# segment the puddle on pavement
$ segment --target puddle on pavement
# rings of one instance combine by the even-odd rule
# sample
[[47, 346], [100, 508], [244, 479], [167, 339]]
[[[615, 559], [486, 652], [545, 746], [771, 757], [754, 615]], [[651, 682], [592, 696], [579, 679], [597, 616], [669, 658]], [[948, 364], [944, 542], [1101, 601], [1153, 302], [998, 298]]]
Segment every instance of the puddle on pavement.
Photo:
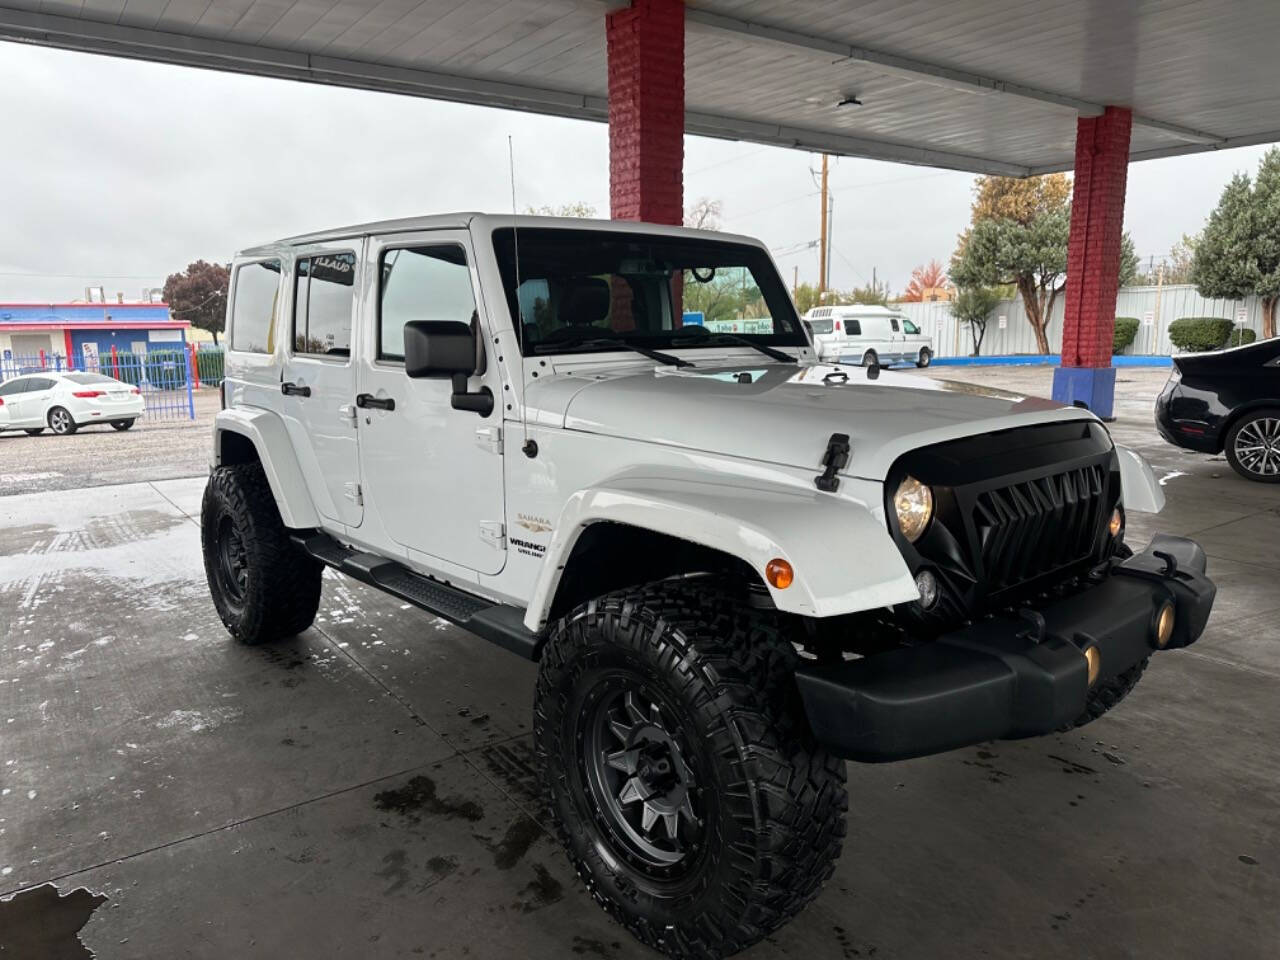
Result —
[[399, 813], [412, 823], [419, 823], [423, 814], [450, 817], [460, 817], [470, 822], [479, 821], [483, 816], [483, 808], [474, 800], [445, 798], [438, 796], [435, 782], [428, 777], [420, 775], [412, 778], [402, 787], [381, 792], [375, 795], [374, 804], [380, 810]]
[[40, 958], [44, 960], [86, 960], [95, 956], [80, 940], [78, 934], [95, 910], [108, 899], [105, 895], [93, 893], [85, 888], [78, 888], [63, 896], [53, 884], [43, 884], [20, 892], [0, 901], [0, 956], [19, 958]]

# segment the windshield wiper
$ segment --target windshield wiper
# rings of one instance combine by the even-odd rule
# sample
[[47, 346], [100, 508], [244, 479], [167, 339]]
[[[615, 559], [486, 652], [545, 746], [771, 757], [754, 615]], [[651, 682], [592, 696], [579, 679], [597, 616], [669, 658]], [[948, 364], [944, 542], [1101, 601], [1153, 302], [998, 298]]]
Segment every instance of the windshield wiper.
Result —
[[564, 336], [552, 341], [536, 344], [533, 348], [535, 353], [574, 352], [583, 349], [606, 347], [628, 350], [664, 364], [678, 367], [691, 367], [696, 364], [675, 356], [636, 345], [619, 337], [601, 336], [599, 331], [593, 331], [589, 334]]
[[752, 340], [746, 337], [728, 333], [708, 333], [704, 335], [685, 336], [673, 338], [671, 342], [672, 346], [680, 345], [684, 343], [713, 344], [731, 343], [751, 347], [775, 360], [787, 363], [796, 363], [795, 358], [788, 354]]

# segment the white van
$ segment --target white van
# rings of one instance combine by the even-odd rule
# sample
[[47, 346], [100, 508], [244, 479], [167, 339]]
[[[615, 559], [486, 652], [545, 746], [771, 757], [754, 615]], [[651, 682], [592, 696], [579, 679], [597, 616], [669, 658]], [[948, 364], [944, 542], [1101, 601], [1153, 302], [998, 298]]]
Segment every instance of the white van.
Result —
[[910, 362], [919, 367], [928, 367], [933, 355], [932, 338], [922, 333], [916, 324], [898, 312], [886, 307], [871, 305], [849, 305], [811, 308], [803, 318], [821, 358], [827, 360], [847, 360], [869, 366], [873, 361], [883, 365]]

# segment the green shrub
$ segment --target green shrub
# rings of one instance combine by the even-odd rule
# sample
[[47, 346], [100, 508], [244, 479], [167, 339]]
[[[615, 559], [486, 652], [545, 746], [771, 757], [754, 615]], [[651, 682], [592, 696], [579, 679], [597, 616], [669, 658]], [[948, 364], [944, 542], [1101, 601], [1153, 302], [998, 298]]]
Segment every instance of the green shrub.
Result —
[[1169, 327], [1169, 337], [1172, 343], [1183, 350], [1191, 352], [1204, 352], [1220, 349], [1226, 342], [1232, 331], [1233, 323], [1230, 319], [1207, 317], [1184, 317], [1173, 321]]
[[1252, 343], [1257, 339], [1257, 335], [1255, 331], [1249, 328], [1236, 328], [1231, 334], [1228, 341], [1227, 346], [1231, 347], [1235, 347]]
[[147, 352], [145, 359], [146, 379], [155, 387], [162, 389], [171, 389], [186, 388], [186, 364], [187, 356], [184, 350], [177, 350], [155, 350]]
[[212, 349], [207, 348], [195, 350], [198, 379], [202, 385], [215, 386], [220, 384], [224, 375], [224, 352], [220, 349]]
[[1120, 354], [1134, 343], [1139, 325], [1139, 319], [1130, 317], [1116, 317], [1113, 336], [1113, 354]]

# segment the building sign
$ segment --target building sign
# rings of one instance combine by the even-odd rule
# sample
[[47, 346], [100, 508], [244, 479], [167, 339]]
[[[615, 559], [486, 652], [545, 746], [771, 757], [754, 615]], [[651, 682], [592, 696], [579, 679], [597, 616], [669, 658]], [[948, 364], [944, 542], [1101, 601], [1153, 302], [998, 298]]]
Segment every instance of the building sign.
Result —
[[1154, 326], [1154, 311], [1146, 311], [1143, 316], [1143, 325], [1146, 327], [1150, 327]]
[[1002, 330], [1007, 329], [1007, 323], [1008, 319], [1006, 315], [998, 315], [998, 328]]
[[98, 344], [91, 342], [82, 343], [82, 354], [84, 362], [84, 368], [86, 371], [97, 372], [100, 370], [98, 349]]
[[1236, 312], [1236, 322], [1243, 325], [1247, 323], [1248, 316], [1246, 308], [1243, 306], [1238, 306]]
[[682, 326], [704, 326], [705, 317], [704, 313], [700, 311], [694, 312], [684, 312], [682, 315]]

